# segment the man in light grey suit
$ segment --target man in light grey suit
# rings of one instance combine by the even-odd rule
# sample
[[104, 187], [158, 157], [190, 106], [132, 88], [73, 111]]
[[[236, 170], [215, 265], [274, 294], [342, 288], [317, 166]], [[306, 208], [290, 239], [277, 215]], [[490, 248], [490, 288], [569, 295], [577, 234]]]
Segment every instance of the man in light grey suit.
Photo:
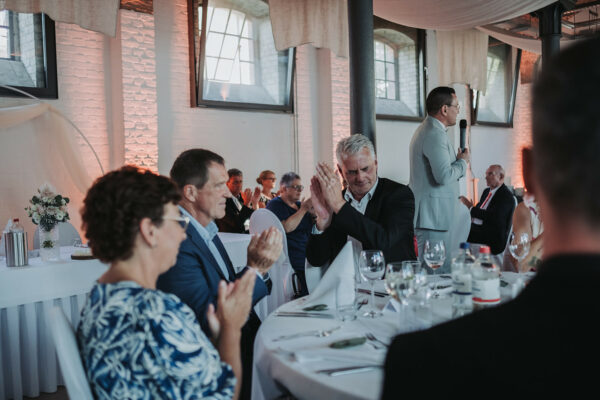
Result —
[[426, 240], [444, 240], [446, 247], [446, 261], [441, 269], [443, 273], [449, 271], [451, 249], [448, 248], [449, 240], [449, 230], [453, 221], [459, 195], [458, 180], [465, 175], [469, 158], [469, 151], [459, 149], [456, 155], [446, 132], [447, 128], [456, 124], [456, 120], [459, 112], [459, 105], [454, 89], [447, 87], [437, 87], [430, 92], [426, 101], [427, 116], [415, 132], [410, 143], [410, 178], [409, 185], [415, 196], [415, 215], [414, 220], [419, 252], [419, 259], [423, 260], [423, 247]]

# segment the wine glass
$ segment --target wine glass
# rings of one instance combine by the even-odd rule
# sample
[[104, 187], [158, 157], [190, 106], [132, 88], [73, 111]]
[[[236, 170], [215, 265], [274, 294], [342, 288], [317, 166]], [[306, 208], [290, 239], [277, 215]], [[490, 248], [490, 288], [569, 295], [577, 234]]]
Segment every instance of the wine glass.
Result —
[[363, 250], [360, 254], [360, 261], [359, 266], [362, 277], [368, 281], [371, 287], [370, 306], [371, 310], [365, 313], [364, 316], [372, 318], [378, 317], [382, 315], [375, 306], [374, 301], [374, 285], [375, 281], [381, 279], [385, 271], [385, 262], [383, 252], [378, 250]]
[[433, 270], [433, 274], [435, 275], [437, 269], [443, 265], [446, 257], [445, 245], [443, 240], [426, 240], [424, 246], [423, 254], [423, 258], [426, 264]]
[[385, 278], [386, 288], [389, 294], [403, 305], [408, 305], [407, 298], [415, 292], [415, 272], [413, 266], [414, 261], [403, 261], [401, 262], [396, 262], [388, 263]]
[[511, 232], [510, 239], [508, 247], [510, 254], [519, 262], [525, 258], [528, 254], [530, 250], [531, 240], [529, 234], [525, 232], [519, 233]]

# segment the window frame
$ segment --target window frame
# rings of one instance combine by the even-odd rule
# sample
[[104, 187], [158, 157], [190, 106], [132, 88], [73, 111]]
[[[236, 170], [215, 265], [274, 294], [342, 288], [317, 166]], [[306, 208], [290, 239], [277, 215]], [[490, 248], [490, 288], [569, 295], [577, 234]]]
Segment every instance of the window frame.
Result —
[[[267, 112], [286, 113], [290, 114], [294, 112], [294, 87], [293, 83], [295, 71], [295, 61], [296, 53], [295, 48], [289, 48], [288, 57], [286, 91], [288, 95], [288, 100], [287, 104], [281, 105], [277, 105], [257, 103], [237, 102], [202, 99], [204, 79], [198, 79], [197, 71], [201, 71], [204, 75], [205, 61], [207, 10], [209, 4], [211, 0], [188, 0], [188, 29], [190, 92], [190, 104], [192, 108], [212, 108], [236, 110], [263, 111]], [[199, 52], [202, 57], [197, 57], [196, 50], [196, 31], [195, 20], [199, 17], [195, 8], [195, 3], [200, 3], [203, 9], [202, 16], [202, 29], [199, 46]], [[198, 70], [196, 59], [199, 59], [200, 64]], [[253, 39], [255, 46], [257, 42]]]
[[[404, 121], [421, 122], [426, 118], [425, 107], [426, 77], [427, 69], [426, 65], [427, 60], [426, 55], [426, 30], [417, 28], [413, 28], [400, 25], [376, 16], [374, 16], [374, 23], [373, 29], [391, 29], [402, 33], [407, 29], [416, 29], [417, 35], [417, 68], [419, 73], [418, 82], [419, 100], [418, 104], [419, 110], [419, 116], [381, 114], [376, 112], [376, 120], [389, 120]], [[396, 92], [399, 98], [401, 90], [399, 86], [400, 85], [398, 64], [397, 49], [394, 45], [384, 38], [379, 37], [374, 34], [373, 40], [378, 40], [387, 44], [391, 44], [395, 54], [395, 60]], [[373, 77], [374, 85], [376, 80], [374, 75]], [[376, 62], [373, 57], [373, 64]], [[377, 98], [375, 94], [375, 102]]]
[[[45, 73], [46, 87], [42, 88], [34, 87], [27, 87], [12, 85], [8, 85], [27, 93], [38, 98], [53, 99], [58, 99], [57, 63], [56, 50], [55, 23], [48, 15], [41, 13], [42, 17], [43, 41], [44, 57]], [[0, 97], [29, 97], [21, 93], [16, 92], [12, 90], [0, 87]]]
[[[513, 79], [510, 88], [511, 88], [511, 92], [509, 100], [509, 109], [507, 122], [503, 122], [481, 121], [477, 119], [480, 100], [480, 92], [479, 90], [475, 96], [473, 89], [469, 88], [471, 101], [471, 117], [472, 125], [506, 128], [513, 128], [514, 124], [514, 114], [519, 77], [522, 52], [522, 50], [517, 48], [515, 59], [515, 64], [513, 72]], [[514, 47], [505, 43], [502, 43], [510, 47], [511, 52]]]

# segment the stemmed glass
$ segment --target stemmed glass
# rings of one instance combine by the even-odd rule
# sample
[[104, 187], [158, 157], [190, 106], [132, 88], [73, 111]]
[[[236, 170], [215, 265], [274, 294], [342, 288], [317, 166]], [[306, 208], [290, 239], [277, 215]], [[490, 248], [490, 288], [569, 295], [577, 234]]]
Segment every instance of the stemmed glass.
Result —
[[426, 264], [433, 270], [433, 274], [435, 275], [437, 269], [443, 265], [445, 260], [446, 256], [445, 246], [443, 240], [426, 240], [424, 245], [423, 258]]
[[360, 254], [360, 262], [359, 264], [360, 272], [364, 279], [368, 280], [371, 288], [370, 305], [371, 310], [365, 313], [364, 316], [372, 318], [378, 317], [382, 315], [375, 306], [374, 297], [374, 284], [376, 280], [382, 279], [385, 271], [385, 262], [383, 252], [378, 250], [363, 250]]
[[525, 232], [519, 234], [512, 232], [510, 236], [510, 239], [508, 247], [510, 254], [519, 262], [526, 258], [530, 250], [531, 242], [529, 234]]

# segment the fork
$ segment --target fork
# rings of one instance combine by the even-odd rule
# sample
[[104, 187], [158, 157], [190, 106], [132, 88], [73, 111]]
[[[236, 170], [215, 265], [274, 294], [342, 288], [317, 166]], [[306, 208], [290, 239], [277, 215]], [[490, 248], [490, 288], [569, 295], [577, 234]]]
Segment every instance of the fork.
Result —
[[386, 348], [390, 346], [386, 343], [378, 339], [370, 332], [366, 332], [365, 335], [365, 337], [369, 340], [373, 342], [376, 342], [382, 345]]
[[341, 329], [341, 326], [337, 326], [326, 330], [325, 329], [302, 332], [294, 334], [280, 336], [272, 340], [275, 341], [279, 341], [293, 339], [301, 337], [311, 336], [318, 337], [326, 337], [332, 334], [335, 330]]

